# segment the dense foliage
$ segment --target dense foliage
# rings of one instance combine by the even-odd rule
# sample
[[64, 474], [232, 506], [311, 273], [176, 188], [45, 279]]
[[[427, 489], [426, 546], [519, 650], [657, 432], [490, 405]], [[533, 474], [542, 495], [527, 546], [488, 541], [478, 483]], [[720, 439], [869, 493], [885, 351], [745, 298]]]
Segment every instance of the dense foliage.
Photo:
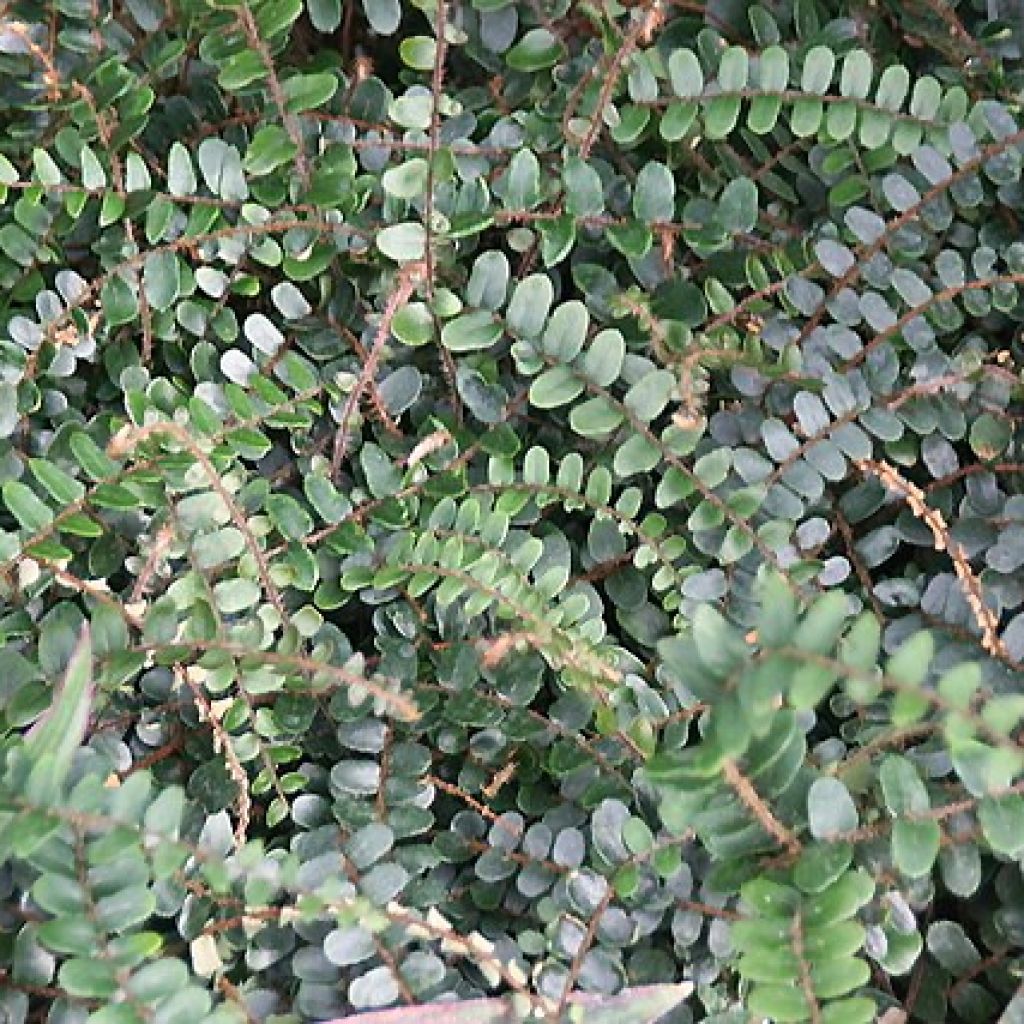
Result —
[[515, 1011], [637, 1024], [651, 1017], [643, 998], [589, 1011], [569, 999], [673, 981], [695, 986], [671, 1021], [1024, 1022], [1024, 485], [1024, 142], [1019, 5], [988, 0], [193, 0], [13, 0], [0, 13], [0, 923], [0, 1021], [198, 1024], [320, 1020], [392, 1005], [505, 994]]

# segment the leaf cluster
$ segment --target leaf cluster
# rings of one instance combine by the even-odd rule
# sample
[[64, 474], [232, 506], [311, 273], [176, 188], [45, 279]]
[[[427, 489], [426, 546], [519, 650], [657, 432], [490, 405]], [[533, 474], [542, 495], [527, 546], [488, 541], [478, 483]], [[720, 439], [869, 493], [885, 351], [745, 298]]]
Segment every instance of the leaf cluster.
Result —
[[449, 1019], [732, 1023], [1023, 1020], [1024, 696], [1024, 348], [1023, 24], [1010, 5], [975, 0], [571, 3], [567, 0], [16, 0], [0, 13], [0, 736], [0, 1017], [14, 1024], [284, 1024], [430, 1004]]

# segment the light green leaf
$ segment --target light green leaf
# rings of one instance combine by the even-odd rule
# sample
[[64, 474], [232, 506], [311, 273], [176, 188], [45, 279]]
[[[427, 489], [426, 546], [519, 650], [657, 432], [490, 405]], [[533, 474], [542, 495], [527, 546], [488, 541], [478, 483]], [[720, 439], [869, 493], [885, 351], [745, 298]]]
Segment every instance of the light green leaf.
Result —
[[554, 290], [550, 278], [543, 274], [531, 274], [516, 285], [506, 313], [506, 322], [511, 332], [522, 338], [533, 338], [538, 336], [544, 328], [554, 296]]
[[1008, 794], [1000, 797], [988, 797], [981, 802], [978, 812], [978, 817], [985, 839], [996, 853], [1016, 860], [1024, 850], [1024, 798], [1017, 794]]
[[530, 400], [533, 405], [540, 408], [555, 408], [566, 404], [578, 396], [583, 391], [583, 383], [570, 367], [563, 365], [558, 365], [547, 370], [535, 379], [530, 389]]
[[249, 192], [243, 171], [240, 155], [234, 147], [217, 138], [207, 138], [200, 143], [197, 152], [197, 159], [206, 185], [214, 195], [231, 202], [243, 202], [248, 198]]
[[181, 268], [177, 255], [171, 251], [157, 251], [148, 255], [143, 268], [143, 285], [147, 299], [152, 307], [160, 312], [171, 308], [180, 295], [181, 285]]
[[417, 347], [428, 343], [433, 339], [435, 330], [434, 321], [428, 306], [421, 302], [410, 303], [398, 310], [392, 320], [391, 329], [395, 337], [404, 344], [413, 347]]
[[830, 48], [826, 46], [820, 45], [812, 48], [806, 55], [802, 74], [801, 85], [803, 91], [814, 94], [821, 95], [827, 92], [834, 72], [835, 64], [835, 56]]
[[818, 778], [811, 786], [807, 796], [809, 824], [812, 835], [818, 839], [829, 839], [833, 834], [853, 831], [858, 827], [859, 821], [857, 809], [846, 787], [839, 779], [831, 777]]
[[925, 786], [912, 762], [900, 755], [888, 755], [883, 761], [879, 771], [879, 779], [886, 805], [893, 815], [918, 814], [930, 809], [930, 800]]
[[740, 177], [732, 180], [725, 188], [719, 198], [718, 205], [718, 212], [723, 228], [730, 233], [748, 233], [756, 227], [758, 212], [758, 192], [756, 184], [748, 178]]
[[410, 36], [403, 39], [399, 46], [399, 53], [403, 63], [416, 70], [425, 71], [431, 71], [434, 65], [437, 46], [436, 40], [428, 36]]
[[872, 79], [873, 68], [871, 55], [862, 49], [853, 49], [845, 57], [840, 82], [840, 91], [842, 96], [857, 99], [866, 99], [869, 93]]
[[615, 429], [623, 422], [623, 415], [619, 409], [602, 396], [598, 396], [574, 407], [570, 415], [570, 424], [575, 432], [587, 437], [603, 436]]
[[296, 113], [321, 107], [331, 99], [337, 90], [338, 80], [334, 74], [327, 72], [295, 75], [287, 79], [283, 84], [287, 112]]
[[649, 223], [666, 223], [674, 220], [675, 208], [675, 182], [671, 172], [665, 165], [656, 161], [647, 162], [639, 173], [634, 187], [633, 206], [635, 214], [639, 219]]
[[672, 88], [676, 95], [683, 98], [699, 97], [702, 93], [704, 88], [704, 75], [697, 55], [689, 49], [676, 49], [670, 55], [668, 61], [668, 70]]
[[924, 876], [930, 872], [939, 853], [941, 837], [941, 830], [937, 821], [900, 818], [893, 823], [892, 840], [892, 854], [895, 865], [905, 876], [913, 878]]
[[528, 149], [520, 149], [511, 160], [506, 180], [506, 205], [512, 210], [529, 210], [537, 206], [541, 199], [540, 182], [540, 165], [534, 153]]
[[377, 233], [376, 244], [381, 253], [397, 262], [407, 262], [422, 259], [426, 250], [426, 230], [422, 224], [410, 221], [391, 225]]
[[382, 174], [381, 183], [386, 192], [403, 199], [413, 199], [424, 192], [428, 178], [429, 166], [426, 160], [420, 157], [416, 157], [408, 160], [396, 167], [390, 168]]
[[87, 189], [103, 189], [107, 184], [107, 178], [106, 173], [92, 149], [85, 145], [81, 152], [81, 160], [82, 182]]
[[399, 28], [402, 13], [400, 0], [362, 0], [363, 9], [370, 26], [378, 35], [388, 36], [394, 34]]
[[593, 383], [602, 387], [608, 387], [617, 379], [622, 369], [626, 348], [623, 336], [617, 329], [606, 329], [597, 334], [582, 358], [581, 370], [584, 376]]
[[876, 95], [876, 102], [881, 108], [891, 111], [899, 111], [905, 99], [909, 88], [910, 76], [908, 70], [900, 64], [893, 64], [886, 68], [880, 79]]
[[745, 89], [748, 83], [749, 65], [749, 60], [747, 52], [742, 46], [731, 46], [723, 52], [720, 61], [718, 72], [718, 79], [721, 89], [726, 92], [739, 91]]
[[605, 209], [604, 192], [600, 177], [593, 167], [575, 154], [566, 159], [562, 174], [566, 197], [566, 210], [577, 217], [599, 216]]
[[460, 352], [475, 351], [489, 348], [502, 337], [502, 324], [486, 311], [478, 311], [458, 317], [446, 324], [441, 333], [442, 344], [451, 351]]
[[641, 422], [648, 423], [657, 417], [665, 409], [676, 381], [673, 375], [669, 370], [656, 370], [647, 374], [634, 384], [627, 393], [624, 399], [624, 405]]
[[307, 0], [307, 8], [311, 22], [316, 30], [323, 33], [330, 33], [335, 31], [341, 23], [342, 11], [342, 0]]
[[585, 343], [590, 320], [589, 313], [585, 305], [578, 300], [573, 300], [561, 304], [554, 310], [545, 328], [541, 343], [543, 351], [562, 362], [567, 363], [574, 359], [582, 349]]

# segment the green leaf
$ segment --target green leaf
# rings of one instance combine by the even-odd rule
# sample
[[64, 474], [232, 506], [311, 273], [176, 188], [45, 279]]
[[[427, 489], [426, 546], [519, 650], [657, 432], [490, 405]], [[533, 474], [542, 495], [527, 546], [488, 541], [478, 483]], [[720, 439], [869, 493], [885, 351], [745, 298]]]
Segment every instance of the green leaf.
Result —
[[718, 205], [718, 215], [724, 229], [730, 233], [750, 233], [756, 225], [758, 214], [758, 192], [756, 184], [748, 178], [740, 177], [732, 180], [725, 188], [719, 198]]
[[392, 319], [391, 330], [395, 337], [404, 344], [413, 347], [421, 346], [433, 340], [435, 329], [434, 321], [427, 304], [418, 302], [408, 304], [399, 310]]
[[169, 251], [158, 251], [149, 254], [146, 258], [143, 270], [143, 285], [147, 299], [153, 308], [162, 312], [171, 308], [179, 297], [181, 292], [181, 267], [176, 253]]
[[582, 358], [581, 372], [591, 382], [601, 387], [608, 387], [618, 378], [621, 372], [626, 350], [624, 338], [619, 330], [607, 329], [597, 333]]
[[80, 500], [85, 495], [85, 487], [78, 481], [52, 463], [42, 459], [29, 459], [29, 467], [33, 475], [59, 504], [70, 505]]
[[[267, 125], [260, 128], [254, 136], [246, 151], [243, 162], [244, 170], [255, 177], [268, 174], [280, 167], [290, 163], [297, 153], [297, 147], [284, 129], [277, 125]], [[192, 190], [196, 186], [193, 177]]]
[[556, 64], [564, 55], [564, 48], [558, 39], [546, 28], [534, 28], [525, 33], [521, 40], [505, 54], [505, 60], [508, 66], [514, 70], [522, 72], [534, 72], [541, 71]]
[[840, 92], [842, 96], [857, 99], [866, 99], [869, 93], [873, 74], [872, 58], [864, 49], [854, 49], [847, 53], [844, 60], [840, 83]]
[[425, 158], [415, 157], [396, 167], [386, 170], [381, 179], [381, 183], [386, 192], [402, 199], [412, 199], [424, 193], [428, 179], [429, 165]]
[[230, 202], [243, 202], [248, 198], [249, 192], [242, 166], [241, 158], [236, 148], [217, 138], [207, 138], [200, 143], [197, 152], [197, 160], [206, 185], [214, 195]]
[[139, 309], [135, 293], [130, 285], [120, 275], [112, 274], [104, 283], [101, 293], [101, 302], [105, 317], [109, 325], [113, 327], [132, 322], [137, 317]]
[[37, 147], [32, 150], [32, 163], [36, 178], [41, 184], [49, 186], [62, 184], [63, 178], [59, 167], [50, 154], [41, 148]]
[[336, 76], [328, 72], [293, 75], [282, 84], [288, 113], [298, 113], [324, 106], [334, 95], [338, 87], [338, 80]]
[[898, 755], [888, 755], [882, 762], [879, 772], [879, 780], [887, 808], [894, 815], [919, 814], [930, 809], [930, 800], [926, 788], [913, 764], [907, 759]]
[[961, 925], [953, 921], [941, 920], [933, 922], [927, 929], [927, 946], [929, 951], [943, 968], [955, 977], [959, 977], [973, 970], [982, 960], [977, 948], [965, 932]]
[[834, 72], [835, 64], [835, 57], [831, 49], [823, 45], [819, 45], [812, 48], [806, 55], [802, 73], [801, 86], [804, 92], [821, 95], [827, 92]]
[[691, 98], [698, 97], [702, 94], [704, 87], [704, 75], [698, 58], [693, 51], [686, 49], [676, 49], [670, 55], [668, 61], [668, 70], [672, 88], [676, 95], [683, 98]]
[[0, 248], [10, 259], [24, 267], [30, 266], [34, 261], [38, 247], [35, 239], [15, 224], [5, 224], [0, 230]]
[[92, 149], [85, 145], [81, 152], [81, 162], [82, 182], [85, 188], [94, 190], [106, 187], [107, 183], [106, 173]]
[[870, 1024], [877, 1019], [877, 1007], [875, 1001], [868, 997], [855, 997], [827, 1004], [822, 1010], [821, 1017], [822, 1024]]
[[113, 965], [107, 961], [99, 959], [75, 958], [66, 961], [62, 964], [58, 974], [58, 980], [60, 987], [73, 997], [99, 999], [107, 999], [115, 993], [117, 986]]
[[784, 1024], [809, 1020], [811, 1016], [810, 1009], [802, 989], [795, 985], [783, 986], [782, 985], [756, 985], [751, 992], [748, 1003], [750, 1012], [759, 1017], [770, 1018], [779, 1024]]
[[638, 435], [632, 435], [615, 451], [612, 465], [616, 474], [621, 477], [627, 477], [640, 473], [646, 473], [652, 470], [660, 461], [662, 454], [660, 449], [645, 437]]
[[256, 82], [260, 81], [266, 77], [268, 72], [266, 65], [259, 53], [249, 50], [245, 50], [229, 57], [218, 75], [218, 81], [222, 89], [232, 92], [242, 90]]
[[1024, 850], [1024, 798], [1016, 794], [1009, 794], [998, 797], [988, 797], [981, 801], [978, 811], [978, 817], [985, 839], [996, 853], [1014, 859], [1018, 858]]
[[892, 854], [895, 865], [905, 875], [912, 878], [924, 876], [930, 872], [938, 855], [941, 841], [941, 830], [938, 822], [931, 820], [912, 820], [901, 818], [894, 822], [892, 834]]
[[875, 884], [872, 878], [863, 871], [858, 870], [847, 873], [823, 892], [808, 898], [805, 904], [805, 924], [810, 928], [825, 928], [850, 918], [875, 895]]
[[865, 960], [849, 956], [815, 964], [811, 972], [811, 981], [815, 996], [818, 1000], [834, 999], [866, 985], [871, 980], [871, 969]]
[[508, 259], [503, 253], [496, 251], [482, 253], [475, 261], [466, 288], [466, 299], [471, 306], [496, 311], [505, 303], [510, 275], [510, 267]]
[[423, 225], [417, 222], [404, 222], [386, 227], [377, 234], [376, 243], [379, 250], [386, 256], [400, 263], [422, 259], [426, 250], [426, 231]]
[[488, 349], [500, 339], [503, 333], [501, 323], [486, 311], [478, 311], [458, 317], [446, 324], [441, 333], [441, 342], [449, 351], [462, 352]]
[[433, 115], [433, 104], [429, 94], [418, 93], [413, 95], [404, 95], [399, 97], [391, 104], [389, 112], [391, 117], [395, 122], [408, 128], [427, 130], [431, 126]]
[[847, 618], [848, 602], [844, 594], [833, 592], [818, 598], [811, 606], [794, 635], [794, 645], [800, 649], [812, 654], [829, 654]]
[[37, 533], [42, 531], [53, 522], [54, 515], [50, 508], [26, 485], [18, 481], [9, 480], [5, 482], [0, 490], [5, 505], [21, 527], [30, 533]]
[[535, 379], [529, 393], [531, 404], [539, 408], [556, 408], [569, 403], [583, 391], [583, 383], [568, 366], [560, 365], [548, 369]]
[[119, 933], [136, 926], [149, 919], [156, 908], [156, 897], [146, 885], [136, 885], [123, 888], [96, 901], [95, 910], [98, 922], [108, 933]]
[[17, 388], [11, 383], [3, 380], [0, 384], [0, 438], [10, 437], [15, 431], [21, 418], [20, 415]]
[[311, 22], [316, 30], [322, 33], [332, 33], [341, 25], [342, 10], [341, 0], [307, 0], [307, 8]]
[[433, 69], [437, 49], [436, 42], [433, 38], [426, 36], [410, 36], [403, 39], [399, 46], [399, 53], [403, 63], [416, 70], [429, 71]]
[[506, 203], [509, 208], [515, 210], [529, 210], [537, 206], [541, 199], [540, 180], [540, 165], [534, 153], [528, 149], [520, 149], [511, 160], [506, 180]]
[[734, 131], [738, 120], [741, 107], [741, 99], [737, 96], [718, 96], [708, 102], [705, 110], [704, 121], [705, 133], [709, 139], [718, 140], [726, 138]]
[[574, 432], [588, 437], [603, 436], [615, 429], [623, 422], [623, 416], [619, 409], [601, 395], [574, 407], [570, 415], [570, 423]]
[[506, 312], [506, 322], [510, 331], [520, 337], [527, 338], [536, 338], [544, 328], [554, 296], [553, 286], [548, 276], [543, 274], [532, 274], [520, 281], [516, 286]]
[[575, 154], [566, 159], [562, 173], [566, 197], [566, 210], [576, 217], [584, 217], [600, 215], [605, 209], [604, 191], [600, 177], [593, 167]]
[[266, 508], [271, 521], [283, 536], [291, 540], [301, 540], [311, 533], [313, 529], [312, 519], [309, 515], [295, 499], [285, 494], [274, 494], [267, 497]]
[[673, 221], [675, 210], [675, 182], [671, 172], [665, 165], [655, 161], [647, 162], [639, 173], [634, 187], [633, 204], [634, 213], [639, 219], [648, 223], [665, 223]]
[[195, 196], [197, 186], [196, 173], [187, 150], [180, 142], [173, 142], [167, 158], [167, 188], [172, 196]]
[[188, 971], [182, 961], [169, 957], [164, 957], [146, 964], [135, 972], [128, 983], [127, 990], [136, 999], [151, 1003], [168, 996], [172, 995], [186, 986], [188, 981]]
[[665, 141], [674, 142], [685, 137], [695, 122], [698, 108], [696, 103], [688, 102], [684, 103], [672, 103], [666, 109], [661, 121], [659, 129], [661, 136]]
[[969, 438], [971, 449], [983, 460], [992, 461], [1000, 457], [1010, 442], [1012, 434], [1009, 424], [1002, 419], [986, 413], [974, 420], [971, 426]]
[[640, 422], [647, 423], [659, 416], [667, 404], [675, 384], [675, 378], [669, 370], [657, 370], [647, 374], [633, 385], [624, 397], [624, 405]]
[[89, 435], [81, 431], [77, 431], [71, 434], [68, 444], [72, 452], [79, 464], [90, 478], [95, 481], [101, 481], [112, 476], [117, 472], [118, 466], [92, 439]]
[[859, 819], [856, 807], [845, 785], [838, 778], [824, 777], [816, 780], [810, 787], [807, 798], [809, 823], [811, 834], [817, 839], [829, 839], [833, 834], [850, 832], [858, 828]]
[[1015, 775], [1022, 770], [1024, 756], [1014, 750], [989, 746], [971, 738], [955, 737], [950, 740], [950, 752], [954, 768], [967, 789], [973, 796], [982, 797], [1009, 787]]
[[8, 158], [0, 153], [0, 185], [10, 185], [16, 183], [19, 179], [17, 170]]
[[749, 60], [747, 52], [742, 46], [732, 46], [725, 50], [721, 56], [718, 72], [718, 79], [721, 89], [726, 92], [740, 91], [747, 87], [749, 70]]
[[98, 937], [95, 925], [83, 915], [64, 912], [59, 916], [40, 925], [38, 934], [40, 940], [44, 945], [58, 953], [86, 956], [96, 948]]
[[909, 87], [910, 78], [908, 70], [903, 66], [896, 63], [886, 68], [881, 76], [876, 94], [876, 102], [881, 108], [891, 111], [899, 111], [906, 97]]
[[84, 740], [93, 698], [92, 649], [88, 626], [83, 625], [67, 666], [62, 683], [58, 686], [49, 707], [26, 734], [26, 747], [36, 766], [28, 786], [35, 800], [48, 803], [58, 799], [78, 747]]
[[886, 670], [888, 676], [910, 687], [917, 687], [923, 682], [927, 674], [934, 652], [934, 640], [929, 632], [920, 632], [904, 642], [894, 655], [890, 658]]
[[388, 36], [393, 34], [397, 31], [401, 21], [401, 7], [400, 0], [362, 0], [362, 6], [368, 22], [373, 31], [381, 35]]
[[589, 313], [585, 305], [576, 299], [559, 305], [548, 320], [541, 342], [543, 351], [554, 358], [566, 363], [574, 359], [582, 349], [585, 343], [590, 321]]

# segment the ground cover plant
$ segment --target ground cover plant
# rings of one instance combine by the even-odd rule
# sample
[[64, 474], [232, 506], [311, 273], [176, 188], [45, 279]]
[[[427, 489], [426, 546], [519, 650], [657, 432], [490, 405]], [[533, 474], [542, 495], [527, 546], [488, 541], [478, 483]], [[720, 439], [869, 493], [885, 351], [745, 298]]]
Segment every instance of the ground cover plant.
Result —
[[1022, 16], [1018, 4], [985, 0], [12, 0], [0, 10], [0, 1021], [78, 1024], [305, 1022], [412, 1007], [410, 1019], [769, 1022], [1024, 1021], [1024, 457]]

